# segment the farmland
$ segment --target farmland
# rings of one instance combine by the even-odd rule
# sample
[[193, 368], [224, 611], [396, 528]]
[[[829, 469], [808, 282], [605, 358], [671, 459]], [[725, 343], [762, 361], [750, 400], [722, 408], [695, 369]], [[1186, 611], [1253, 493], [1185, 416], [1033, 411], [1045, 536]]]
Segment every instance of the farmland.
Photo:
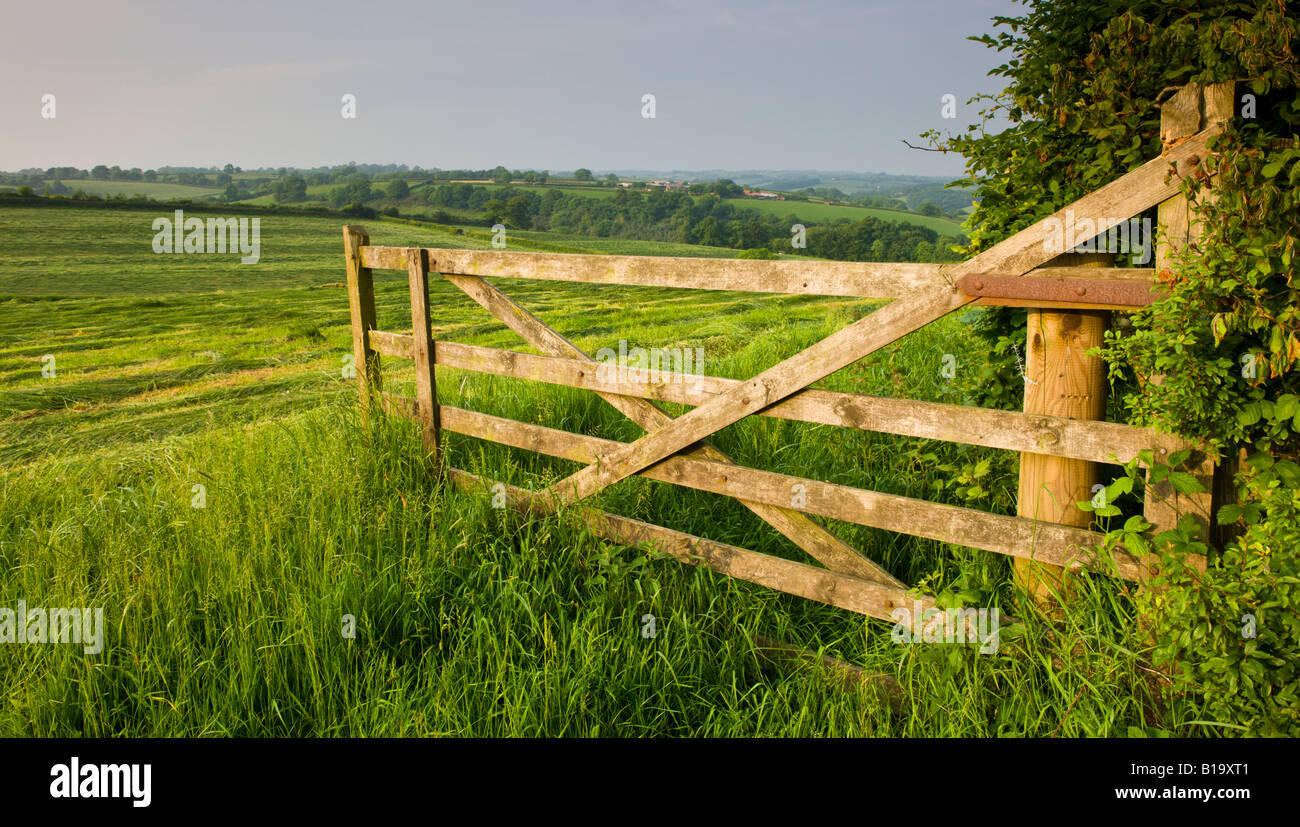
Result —
[[963, 232], [961, 225], [949, 219], [890, 210], [810, 202], [752, 199], [737, 199], [730, 201], [739, 209], [752, 209], [763, 213], [782, 216], [793, 214], [806, 221], [822, 222], [843, 219], [858, 221], [865, 217], [871, 217], [886, 221], [916, 224], [933, 230], [942, 236], [957, 236]]
[[[279, 216], [263, 218], [261, 262], [240, 267], [237, 257], [154, 255], [147, 210], [0, 209], [8, 255], [0, 266], [0, 454], [3, 458], [0, 590], [39, 606], [105, 606], [107, 644], [97, 660], [66, 647], [0, 647], [0, 667], [9, 678], [0, 735], [226, 735], [1107, 735], [1184, 728], [1196, 710], [1174, 704], [1157, 715], [1138, 659], [1120, 643], [1131, 620], [1123, 593], [1103, 578], [1085, 584], [1075, 636], [1007, 638], [992, 657], [954, 647], [898, 647], [879, 623], [602, 541], [559, 520], [525, 521], [491, 509], [486, 496], [440, 487], [418, 460], [419, 438], [405, 422], [358, 422], [354, 382], [341, 375], [350, 342], [338, 220]], [[873, 309], [865, 301], [499, 280], [499, 286], [588, 351], [612, 345], [701, 347], [709, 374], [746, 378]], [[954, 472], [974, 473], [989, 485], [974, 505], [1009, 514], [1014, 508], [1014, 457], [1005, 453], [754, 417], [724, 430], [714, 442], [742, 464], [918, 497], [966, 503], [948, 483]], [[1036, 613], [1008, 590], [1008, 561], [1000, 556], [855, 526], [835, 525], [836, 532], [907, 581], [1013, 608], [1036, 630]], [[632, 440], [641, 432], [589, 393], [439, 368], [441, 402], [612, 439]], [[824, 380], [827, 388], [957, 402], [962, 391], [939, 375], [944, 353], [975, 365], [979, 348], [961, 319], [951, 317]], [[796, 558], [799, 552], [732, 500], [634, 478], [601, 495], [603, 508], [756, 550]], [[757, 634], [793, 641], [902, 678], [908, 687], [897, 715], [870, 684], [848, 691], [821, 669], [770, 665], [754, 655]], [[523, 486], [541, 486], [575, 465], [448, 434], [451, 464]], [[435, 336], [528, 351], [511, 333], [445, 282], [432, 287]], [[374, 220], [366, 224], [376, 244], [486, 247], [487, 239]], [[380, 327], [410, 330], [405, 275], [378, 271], [376, 289]], [[385, 383], [410, 393], [410, 368], [390, 359]], [[605, 240], [620, 252], [690, 252], [688, 245], [638, 249], [635, 242]], [[1074, 667], [1047, 680], [1036, 663], [1069, 657]], [[640, 634], [646, 614], [657, 617], [657, 637]], [[355, 617], [355, 639], [339, 634], [343, 616]], [[54, 356], [55, 375], [42, 376], [45, 355]]]

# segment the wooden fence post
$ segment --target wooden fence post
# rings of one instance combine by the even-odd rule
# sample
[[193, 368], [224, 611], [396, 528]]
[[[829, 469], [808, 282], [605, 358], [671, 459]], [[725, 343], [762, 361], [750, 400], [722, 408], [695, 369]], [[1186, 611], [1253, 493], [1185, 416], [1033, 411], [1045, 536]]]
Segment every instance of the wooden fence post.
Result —
[[[1090, 349], [1101, 345], [1111, 316], [1110, 311], [1029, 309], [1024, 371], [1026, 377], [1023, 412], [1078, 419], [1104, 420], [1107, 384], [1105, 365], [1102, 359], [1087, 354]], [[1017, 515], [1035, 520], [1084, 527], [1092, 523], [1092, 514], [1079, 509], [1075, 503], [1093, 498], [1092, 486], [1099, 481], [1099, 466], [1092, 462], [1032, 453], [1021, 453]], [[1063, 568], [1017, 557], [1014, 562], [1015, 583], [1041, 601], [1063, 587]], [[1111, 267], [1112, 254], [1066, 253], [1051, 261], [1050, 266]]]
[[362, 266], [360, 252], [361, 247], [369, 245], [369, 235], [361, 226], [349, 225], [343, 228], [353, 344], [353, 356], [363, 423], [368, 421], [371, 394], [379, 392], [381, 383], [378, 354], [370, 347], [369, 332], [377, 328], [372, 270]]
[[423, 443], [428, 457], [436, 468], [440, 463], [438, 441], [439, 422], [434, 361], [434, 348], [432, 340], [428, 293], [428, 275], [430, 265], [427, 252], [424, 248], [407, 248], [407, 258], [411, 305], [413, 347], [412, 351], [415, 365], [417, 416], [421, 427]]

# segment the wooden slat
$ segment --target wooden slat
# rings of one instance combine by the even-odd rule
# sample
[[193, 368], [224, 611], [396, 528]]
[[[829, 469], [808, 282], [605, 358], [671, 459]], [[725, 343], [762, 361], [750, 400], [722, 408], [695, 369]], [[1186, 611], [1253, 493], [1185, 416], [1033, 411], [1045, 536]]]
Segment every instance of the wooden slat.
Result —
[[378, 359], [368, 340], [368, 332], [377, 326], [372, 271], [362, 263], [361, 251], [369, 244], [369, 237], [363, 227], [349, 225], [342, 228], [345, 247], [346, 268], [353, 343], [353, 359], [355, 367], [361, 413], [364, 422], [368, 414], [371, 392], [381, 388], [381, 375]]
[[[1094, 564], [1093, 550], [1103, 535], [1074, 527], [1002, 515], [706, 460], [676, 456], [641, 471], [641, 477], [722, 495], [779, 505], [787, 505], [797, 486], [802, 488], [804, 504], [799, 510], [824, 517], [1064, 567], [1079, 567]], [[456, 433], [586, 464], [624, 444], [443, 405], [441, 412], [443, 427]], [[1145, 580], [1145, 567], [1138, 558], [1121, 551], [1116, 557], [1117, 570], [1124, 578]]]
[[[831, 569], [897, 587], [904, 585], [883, 568], [806, 516], [792, 509], [740, 500], [742, 504], [813, 557]], [[594, 360], [574, 344], [542, 322], [503, 293], [478, 276], [451, 275], [445, 274], [446, 278], [535, 347], [545, 353], [584, 361], [594, 367]], [[653, 404], [644, 400], [615, 394], [601, 393], [602, 398], [647, 431], [665, 427], [674, 420], [669, 415]], [[728, 462], [726, 455], [706, 443], [702, 443], [692, 452], [719, 462]]]
[[[919, 289], [941, 289], [951, 282], [944, 274], [955, 265], [885, 262], [852, 262], [817, 260], [762, 260], [508, 252], [427, 248], [431, 258], [439, 262], [439, 269], [446, 274], [680, 288], [872, 298], [899, 298]], [[367, 266], [379, 269], [405, 269], [405, 247], [366, 246], [361, 257]], [[1121, 281], [1153, 281], [1155, 270], [1150, 268], [1107, 268], [1088, 277]], [[1038, 268], [1030, 275], [1048, 278], [1069, 278], [1075, 272], [1069, 267]]]
[[[703, 564], [725, 575], [878, 619], [892, 620], [890, 613], [897, 607], [911, 607], [917, 598], [901, 588], [877, 583], [836, 572], [714, 541], [581, 505], [564, 513], [581, 521], [595, 534], [626, 546], [656, 549], [686, 563]], [[557, 504], [546, 496], [503, 483], [508, 504], [517, 509], [536, 514], [554, 513]], [[490, 489], [494, 481], [460, 469], [449, 468], [449, 477], [463, 490]], [[933, 607], [932, 600], [921, 599], [923, 608]]]
[[[800, 260], [762, 260], [508, 252], [429, 248], [429, 254], [444, 275], [465, 275], [697, 289], [895, 299], [919, 290], [947, 288], [943, 270], [951, 265], [912, 263], [883, 263]], [[370, 246], [362, 250], [362, 260], [370, 267], [381, 269], [405, 269], [404, 248]]]
[[[801, 391], [785, 401], [758, 413], [762, 416], [892, 434], [1084, 460], [1124, 464], [1149, 448], [1157, 458], [1190, 445], [1178, 438], [1122, 423], [1075, 420], [1061, 417], [813, 389]], [[443, 341], [436, 344], [438, 364], [448, 367], [596, 391], [698, 406], [742, 382], [735, 379], [661, 372], [656, 380], [629, 381], [616, 375], [603, 376], [588, 362]], [[392, 338], [391, 355], [409, 355], [409, 337], [385, 333]]]
[[369, 343], [373, 350], [384, 355], [410, 359], [414, 358], [412, 349], [413, 345], [412, 338], [409, 334], [399, 334], [385, 331], [371, 330], [369, 334]]
[[415, 375], [417, 410], [423, 443], [427, 456], [436, 469], [440, 463], [438, 444], [439, 413], [437, 404], [434, 362], [434, 349], [432, 344], [428, 292], [429, 259], [426, 250], [411, 247], [408, 251], [408, 275], [413, 335], [411, 341], [411, 350], [415, 365]]

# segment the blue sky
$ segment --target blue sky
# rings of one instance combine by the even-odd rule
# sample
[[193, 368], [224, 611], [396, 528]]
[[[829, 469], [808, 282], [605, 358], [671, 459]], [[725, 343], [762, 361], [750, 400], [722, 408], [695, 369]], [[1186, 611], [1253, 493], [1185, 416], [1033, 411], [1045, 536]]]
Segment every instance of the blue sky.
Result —
[[[496, 3], [488, 2], [134, 2], [28, 3], [6, 9], [7, 36], [0, 60], [0, 167], [216, 165], [309, 167], [354, 161], [459, 168], [634, 169], [809, 169], [957, 175], [960, 158], [909, 150], [899, 140], [977, 120], [966, 98], [1001, 86], [986, 71], [1002, 62], [998, 54], [965, 38], [992, 29], [991, 17], [1019, 14], [1023, 7], [1008, 0], [877, 0], [795, 3], [681, 1]], [[956, 95], [958, 119], [941, 119], [941, 96]], [[343, 94], [356, 94], [356, 119], [341, 117]], [[41, 97], [55, 94], [56, 118], [41, 118]], [[644, 94], [655, 95], [655, 119], [641, 117]]]

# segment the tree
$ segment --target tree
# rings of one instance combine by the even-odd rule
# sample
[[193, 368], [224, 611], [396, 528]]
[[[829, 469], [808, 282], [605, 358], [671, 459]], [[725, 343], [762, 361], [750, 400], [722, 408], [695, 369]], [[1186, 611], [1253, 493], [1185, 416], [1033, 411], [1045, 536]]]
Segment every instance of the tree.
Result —
[[399, 199], [403, 199], [408, 197], [410, 193], [410, 189], [408, 183], [403, 179], [394, 179], [387, 185], [387, 194], [390, 198]]
[[504, 214], [506, 222], [510, 227], [518, 229], [527, 229], [531, 228], [530, 201], [528, 195], [520, 195], [511, 198], [506, 204]]
[[[279, 203], [289, 203], [307, 200], [307, 189], [305, 179], [298, 175], [293, 174], [276, 181], [272, 188], [272, 198]], [[344, 198], [336, 203], [341, 205], [353, 200], [364, 200], [353, 198]]]
[[922, 203], [917, 207], [916, 212], [922, 216], [937, 217], [941, 217], [943, 214], [942, 208], [931, 202], [927, 201]]
[[574, 176], [575, 180], [584, 181], [589, 181], [593, 180], [593, 175], [590, 169], [584, 168], [580, 168], [574, 171]]
[[510, 171], [503, 166], [498, 165], [491, 171], [491, 180], [499, 184], [509, 184], [511, 180]]

